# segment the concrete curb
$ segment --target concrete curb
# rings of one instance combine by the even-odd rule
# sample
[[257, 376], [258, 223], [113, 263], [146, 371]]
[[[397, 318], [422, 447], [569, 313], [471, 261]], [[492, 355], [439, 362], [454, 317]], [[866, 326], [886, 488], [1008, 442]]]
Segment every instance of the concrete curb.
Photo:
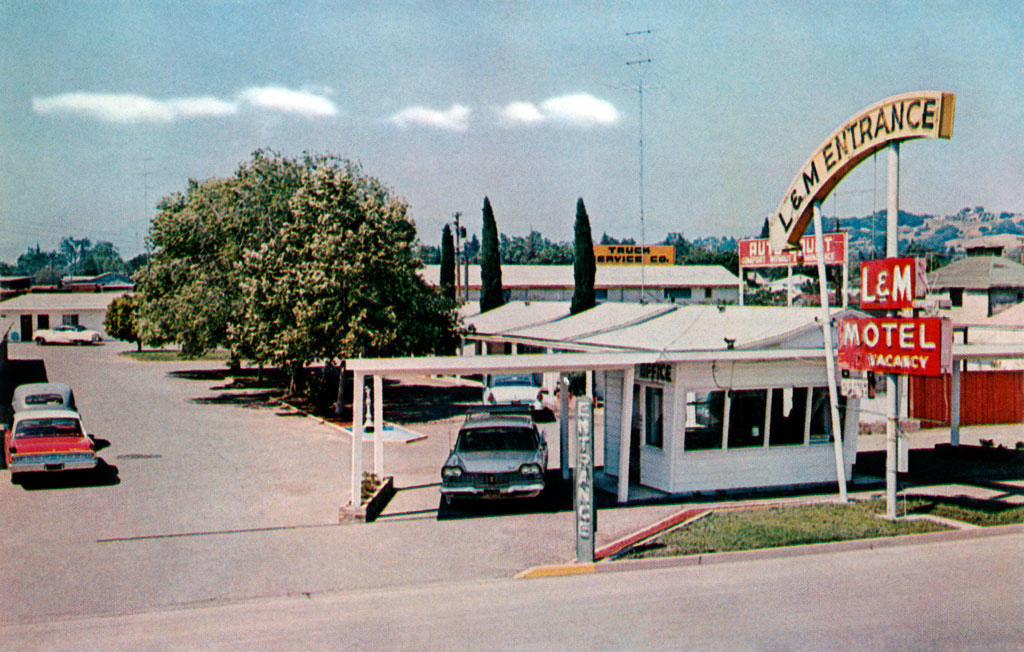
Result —
[[517, 579], [530, 579], [588, 573], [628, 572], [632, 571], [771, 559], [859, 550], [868, 550], [973, 539], [1024, 533], [1024, 524], [1016, 524], [954, 531], [903, 535], [882, 538], [862, 539], [796, 546], [682, 556], [603, 562], [599, 564], [567, 564], [535, 567], [521, 572], [513, 577]]

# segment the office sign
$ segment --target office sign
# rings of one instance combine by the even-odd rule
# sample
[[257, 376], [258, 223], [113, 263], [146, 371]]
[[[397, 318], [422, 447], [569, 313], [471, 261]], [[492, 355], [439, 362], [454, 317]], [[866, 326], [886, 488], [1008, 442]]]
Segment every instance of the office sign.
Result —
[[590, 397], [585, 396], [577, 398], [577, 436], [574, 496], [574, 509], [576, 521], [577, 562], [590, 563], [594, 562], [596, 521], [596, 507], [594, 501], [594, 454], [593, 431], [593, 404]]
[[673, 265], [675, 261], [675, 248], [671, 245], [651, 245], [647, 246], [633, 245], [593, 245], [596, 265]]
[[867, 310], [898, 310], [912, 308], [914, 300], [924, 298], [926, 293], [926, 259], [904, 258], [887, 258], [878, 260], [865, 261], [861, 263], [861, 287], [860, 308]]
[[952, 325], [948, 319], [934, 318], [847, 318], [838, 320], [839, 343], [837, 354], [837, 362], [840, 368], [855, 371], [872, 371], [890, 374], [936, 376], [951, 372], [952, 354]]
[[919, 138], [951, 138], [955, 101], [955, 94], [936, 91], [921, 91], [894, 96], [870, 106], [853, 116], [831, 134], [814, 152], [801, 168], [787, 189], [774, 215], [769, 217], [770, 245], [777, 251], [797, 246], [812, 216], [812, 208], [815, 201], [823, 201], [842, 178], [861, 162], [890, 143]]
[[[817, 265], [817, 248], [814, 236], [804, 236], [800, 241], [800, 247], [776, 252], [772, 250], [769, 239], [748, 239], [738, 241], [739, 266], [744, 267], [775, 267], [808, 266]], [[846, 259], [846, 233], [839, 232], [823, 234], [826, 265], [842, 265]]]

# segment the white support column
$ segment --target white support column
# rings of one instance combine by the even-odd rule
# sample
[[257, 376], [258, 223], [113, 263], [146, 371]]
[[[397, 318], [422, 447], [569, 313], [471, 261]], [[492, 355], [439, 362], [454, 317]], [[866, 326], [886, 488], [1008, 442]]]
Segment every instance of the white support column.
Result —
[[354, 376], [352, 397], [353, 411], [351, 464], [351, 505], [357, 508], [361, 503], [361, 494], [362, 472], [363, 468], [362, 457], [364, 382], [364, 376], [357, 371]]
[[[897, 441], [899, 424], [898, 419], [898, 403], [897, 376], [888, 374], [886, 384], [886, 400], [887, 410], [886, 433], [886, 517], [894, 520], [897, 516], [897, 470], [898, 454]], [[898, 257], [899, 165], [899, 142], [892, 142], [889, 147], [887, 182], [886, 257], [891, 258]]]
[[630, 466], [633, 400], [633, 388], [635, 377], [635, 368], [631, 366], [624, 370], [621, 420], [620, 429], [620, 441], [618, 479], [618, 503], [624, 503], [628, 501], [629, 491], [629, 472]]
[[793, 293], [792, 282], [792, 266], [787, 266], [787, 278], [786, 287], [787, 303], [787, 307], [792, 307], [792, 297]]
[[960, 440], [961, 399], [960, 385], [961, 387], [961, 362], [954, 361], [952, 367], [951, 395], [950, 434], [950, 445], [955, 446], [959, 446]]
[[840, 502], [844, 503], [848, 500], [842, 440], [842, 430], [839, 416], [837, 382], [830, 319], [830, 309], [825, 264], [823, 231], [820, 206], [820, 202], [815, 201], [813, 205], [813, 216], [817, 253], [817, 263], [823, 339], [825, 352], [827, 379], [830, 398], [830, 409], [836, 467]]
[[384, 430], [383, 407], [383, 378], [379, 375], [374, 375], [373, 380], [373, 400], [374, 454], [374, 473], [381, 479], [383, 475], [383, 434]]
[[558, 379], [559, 395], [559, 453], [560, 465], [563, 480], [567, 480], [570, 478], [569, 435], [569, 402], [568, 377], [565, 372], [561, 372]]

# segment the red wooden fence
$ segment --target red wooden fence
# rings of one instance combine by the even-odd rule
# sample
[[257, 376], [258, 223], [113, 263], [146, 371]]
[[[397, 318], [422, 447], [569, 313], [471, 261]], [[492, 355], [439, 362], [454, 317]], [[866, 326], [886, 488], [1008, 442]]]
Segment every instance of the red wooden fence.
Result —
[[[1024, 371], [966, 371], [961, 373], [961, 393], [960, 425], [977, 425], [1024, 422]], [[950, 419], [952, 376], [946, 375], [939, 377], [909, 376], [909, 417], [921, 420], [922, 427], [948, 427]]]

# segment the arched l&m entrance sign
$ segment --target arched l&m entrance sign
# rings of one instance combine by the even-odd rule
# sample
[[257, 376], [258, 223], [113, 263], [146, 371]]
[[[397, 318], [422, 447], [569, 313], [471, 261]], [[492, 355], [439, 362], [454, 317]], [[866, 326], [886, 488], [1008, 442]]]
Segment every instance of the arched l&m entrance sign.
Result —
[[893, 96], [868, 107], [852, 117], [836, 130], [819, 146], [794, 178], [774, 215], [769, 221], [769, 238], [772, 249], [777, 251], [799, 245], [800, 239], [812, 217], [812, 207], [815, 201], [822, 202], [843, 177], [861, 162], [890, 143], [919, 138], [951, 138], [955, 100], [955, 94], [936, 91], [920, 91]]

